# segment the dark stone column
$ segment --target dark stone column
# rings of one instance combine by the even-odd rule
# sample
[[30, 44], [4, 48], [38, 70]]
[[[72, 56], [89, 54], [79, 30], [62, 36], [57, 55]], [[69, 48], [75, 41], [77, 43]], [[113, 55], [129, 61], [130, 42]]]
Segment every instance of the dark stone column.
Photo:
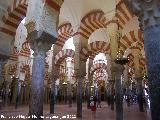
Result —
[[77, 116], [78, 118], [82, 118], [82, 77], [78, 76], [77, 77], [77, 83], [78, 81], [77, 88]]
[[16, 89], [17, 87], [16, 92], [17, 92], [16, 96], [16, 100], [15, 109], [17, 109], [21, 102], [20, 103], [21, 99], [21, 88], [22, 82], [18, 79], [20, 78], [16, 78]]
[[140, 112], [144, 112], [143, 101], [143, 91], [142, 82], [142, 78], [140, 77], [138, 78], [136, 78], [137, 84], [138, 96], [138, 100], [139, 108]]
[[55, 75], [54, 78], [52, 79], [54, 79], [51, 84], [51, 88], [50, 97], [50, 114], [54, 114], [55, 110], [54, 112], [55, 104], [55, 82], [57, 77]]
[[129, 9], [137, 15], [139, 19], [140, 23], [140, 28], [141, 26], [144, 30], [144, 42], [145, 50], [147, 61], [148, 75], [150, 95], [151, 111], [152, 120], [160, 120], [160, 114], [159, 116], [160, 106], [159, 102], [160, 100], [160, 9], [160, 1], [158, 0], [145, 0], [141, 1], [137, 0], [125, 0], [126, 3]]
[[3, 76], [4, 77], [2, 74], [3, 69], [5, 64], [6, 64], [9, 57], [10, 56], [0, 54], [0, 87], [2, 83], [3, 79], [4, 80]]
[[116, 104], [116, 120], [123, 120], [123, 90], [122, 85], [121, 76], [123, 73], [124, 67], [123, 66], [118, 64], [114, 64], [113, 66], [113, 70], [115, 77], [115, 90]]
[[67, 82], [67, 93], [68, 99], [69, 107], [72, 107], [72, 86], [70, 82], [68, 80]]
[[158, 26], [152, 26], [148, 28], [145, 29], [144, 33], [145, 47], [146, 55], [148, 63], [148, 74], [149, 84], [150, 96], [151, 108], [152, 120], [160, 120], [160, 114], [159, 116], [160, 107], [160, 103], [159, 105], [160, 99], [160, 25], [156, 25]]
[[40, 52], [41, 51], [34, 53], [34, 57], [32, 71], [32, 76], [30, 92], [30, 99], [29, 110], [29, 114], [30, 116], [34, 115], [38, 117], [40, 120], [40, 116], [44, 115], [43, 114], [43, 99], [44, 87], [43, 89], [44, 85], [44, 74], [45, 58], [45, 53], [44, 51]]
[[[39, 116], [43, 116], [43, 103], [44, 87], [44, 83], [45, 65], [45, 61], [46, 53], [51, 47], [55, 38], [49, 34], [45, 32], [39, 31], [33, 31], [28, 35], [27, 40], [29, 40], [29, 41], [31, 48], [34, 52], [33, 64], [32, 69], [32, 76], [30, 90], [30, 95], [29, 112], [29, 116], [35, 115], [37, 118], [35, 119], [43, 119]], [[33, 119], [32, 117], [31, 119]]]
[[86, 83], [86, 94], [87, 104], [87, 108], [90, 109], [90, 89], [89, 91], [90, 87], [90, 82], [88, 80]]
[[4, 100], [3, 103], [4, 106], [7, 106], [9, 99], [8, 100], [9, 90], [9, 82], [8, 81], [4, 81], [2, 86], [3, 94], [4, 92], [2, 100]]
[[111, 87], [110, 90], [110, 94], [109, 98], [110, 100], [111, 110], [112, 110], [116, 109], [114, 108], [115, 100], [114, 98], [115, 92], [114, 86], [115, 82], [116, 81], [112, 80], [110, 82], [111, 85], [109, 86]]
[[53, 50], [52, 65], [52, 72], [51, 81], [52, 83], [51, 84], [50, 99], [50, 114], [54, 114], [55, 104], [55, 99], [56, 101], [55, 94], [55, 90], [56, 86], [55, 83], [58, 77], [60, 69], [60, 66], [55, 64], [55, 57], [59, 52], [61, 49], [61, 47], [56, 45], [54, 45]]

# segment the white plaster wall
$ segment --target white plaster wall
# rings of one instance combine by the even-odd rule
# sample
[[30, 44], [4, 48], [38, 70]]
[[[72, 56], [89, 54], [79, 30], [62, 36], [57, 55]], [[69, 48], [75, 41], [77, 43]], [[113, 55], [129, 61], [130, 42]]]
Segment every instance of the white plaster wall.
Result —
[[96, 41], [101, 41], [110, 42], [108, 34], [106, 28], [100, 28], [102, 29], [97, 29], [96, 31], [92, 33], [90, 37], [89, 36], [88, 44]]
[[20, 23], [16, 31], [15, 39], [14, 46], [16, 46], [19, 52], [20, 50], [21, 52], [22, 45], [26, 40], [27, 34], [27, 30], [23, 23]]

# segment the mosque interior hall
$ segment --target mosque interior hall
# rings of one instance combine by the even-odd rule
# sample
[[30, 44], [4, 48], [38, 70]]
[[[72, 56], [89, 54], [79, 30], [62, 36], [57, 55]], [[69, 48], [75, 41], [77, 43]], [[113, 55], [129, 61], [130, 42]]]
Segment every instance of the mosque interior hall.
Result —
[[160, 120], [160, 0], [0, 0], [0, 119], [9, 120], [11, 119], [16, 120], [20, 119], [39, 120], [57, 119], [80, 120]]

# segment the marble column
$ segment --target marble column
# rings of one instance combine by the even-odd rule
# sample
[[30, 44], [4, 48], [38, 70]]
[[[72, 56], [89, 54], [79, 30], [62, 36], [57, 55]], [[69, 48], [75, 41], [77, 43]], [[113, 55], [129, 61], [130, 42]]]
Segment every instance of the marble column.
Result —
[[51, 81], [52, 81], [51, 85], [50, 100], [50, 114], [54, 114], [55, 109], [54, 111], [55, 105], [55, 87], [56, 87], [55, 83], [58, 77], [59, 73], [60, 69], [59, 71], [60, 67], [55, 65], [55, 57], [59, 52], [61, 49], [62, 48], [56, 45], [54, 45], [53, 50], [52, 65], [52, 76]]
[[41, 119], [40, 116], [43, 116], [43, 104], [44, 86], [44, 81], [45, 67], [45, 63], [46, 53], [51, 47], [53, 43], [54, 37], [45, 32], [43, 32], [33, 31], [33, 32], [29, 34], [27, 40], [28, 38], [31, 48], [34, 52], [33, 57], [34, 55], [33, 61], [32, 72], [32, 76], [30, 90], [30, 95], [29, 112], [29, 116], [35, 115], [38, 118], [36, 119]]
[[32, 76], [30, 92], [30, 97], [29, 112], [29, 116], [34, 115], [38, 116], [38, 119], [42, 114], [43, 116], [43, 97], [44, 87], [43, 89], [44, 85], [44, 74], [45, 58], [45, 51], [43, 51], [42, 46], [43, 47], [44, 47], [42, 43], [41, 42], [41, 46], [39, 46], [42, 50], [40, 51], [38, 51], [38, 48], [34, 50], [34, 57], [32, 71]]
[[115, 81], [115, 92], [116, 106], [116, 120], [123, 120], [123, 93], [122, 82], [121, 77], [123, 73], [124, 69], [123, 65], [117, 64], [113, 64], [112, 69], [114, 73]]
[[90, 107], [90, 95], [89, 90], [90, 92], [89, 88], [90, 90], [90, 84], [88, 80], [86, 83], [86, 93], [87, 105], [88, 110]]
[[3, 82], [3, 78], [2, 73], [4, 65], [4, 62], [0, 60], [0, 86]]
[[84, 78], [84, 77], [86, 74], [86, 62], [81, 60], [80, 57], [80, 52], [83, 47], [85, 47], [82, 45], [87, 45], [87, 40], [80, 35], [75, 35], [73, 39], [75, 47], [75, 57], [74, 55], [75, 59], [74, 57], [75, 62], [74, 69], [75, 69], [75, 73], [77, 81], [77, 116], [78, 118], [82, 118], [82, 82]]
[[11, 92], [12, 98], [11, 102], [12, 104], [16, 104], [16, 100], [17, 92], [17, 80], [15, 76], [12, 78], [11, 88]]
[[7, 62], [9, 58], [9, 56], [0, 54], [0, 88], [2, 84], [5, 79], [5, 76], [2, 75], [3, 69], [6, 67], [4, 67]]
[[82, 77], [80, 76], [76, 76], [78, 84], [77, 85], [77, 117], [80, 118], [82, 117]]
[[144, 29], [144, 39], [145, 53], [147, 61], [148, 75], [149, 82], [150, 98], [151, 112], [152, 120], [160, 120], [160, 114], [159, 116], [160, 106], [159, 102], [160, 100], [160, 77], [159, 79], [160, 73], [160, 68], [159, 70], [160, 64], [160, 33], [160, 10], [159, 12], [160, 6], [160, 1], [158, 0], [145, 0], [141, 1], [137, 0], [125, 0], [126, 3], [128, 7], [139, 19], [141, 28]]
[[67, 82], [67, 95], [68, 99], [69, 107], [72, 107], [72, 86], [70, 82], [68, 80]]
[[55, 75], [53, 78], [54, 79], [51, 84], [51, 88], [50, 99], [50, 114], [54, 114], [55, 110], [54, 107], [55, 109], [55, 82], [57, 78]]
[[9, 98], [8, 99], [9, 95], [9, 87], [10, 83], [6, 81], [6, 84], [5, 88], [6, 86], [5, 91], [5, 106], [9, 105], [8, 104]]
[[142, 82], [143, 78], [141, 77], [137, 78], [134, 79], [137, 81], [137, 87], [138, 97], [138, 101], [140, 113], [141, 112], [145, 111], [144, 110], [143, 103], [144, 105], [143, 100], [143, 91]]
[[115, 108], [114, 106], [115, 104], [115, 98], [114, 100], [115, 92], [115, 86], [114, 88], [115, 84], [115, 80], [111, 79], [109, 80], [110, 86], [110, 93], [109, 97], [110, 103], [111, 107], [110, 105], [112, 112]]
[[17, 87], [16, 91], [17, 95], [16, 93], [16, 98], [15, 109], [17, 109], [21, 102], [20, 103], [21, 99], [21, 86], [22, 88], [21, 84], [22, 86], [22, 81], [19, 80], [19, 78], [16, 78], [16, 89]]
[[132, 53], [134, 57], [134, 61], [135, 71], [135, 79], [137, 83], [137, 90], [138, 94], [137, 92], [138, 97], [138, 101], [139, 107], [140, 112], [141, 112], [145, 111], [143, 109], [143, 95], [142, 80], [142, 72], [139, 67], [140, 65], [139, 66], [140, 55], [139, 55], [141, 51], [138, 49], [134, 49], [133, 48]]
[[88, 91], [87, 98], [87, 107], [89, 110], [90, 106], [90, 100], [91, 92], [91, 88], [93, 77], [93, 73], [91, 73], [91, 68], [93, 64], [93, 60], [90, 58], [89, 57], [88, 70], [88, 77], [87, 90]]

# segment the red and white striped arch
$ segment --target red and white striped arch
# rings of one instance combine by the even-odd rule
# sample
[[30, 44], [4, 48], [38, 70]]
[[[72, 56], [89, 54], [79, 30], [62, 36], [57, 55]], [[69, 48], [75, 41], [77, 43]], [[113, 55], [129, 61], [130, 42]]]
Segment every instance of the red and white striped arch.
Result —
[[135, 67], [134, 60], [134, 56], [131, 54], [128, 55], [129, 61], [128, 63], [129, 69], [132, 69], [129, 71], [128, 72], [129, 77], [132, 77], [135, 72]]
[[63, 49], [65, 50], [61, 50], [55, 57], [55, 63], [56, 65], [60, 65], [62, 62], [63, 60], [64, 62], [65, 58], [70, 57], [74, 57], [74, 53], [76, 53], [71, 49]]
[[128, 22], [134, 17], [134, 15], [126, 6], [124, 2], [124, 0], [122, 0], [117, 4], [116, 9], [116, 13], [117, 21], [119, 25], [119, 26], [122, 30], [127, 23]]
[[[142, 31], [139, 29], [137, 30], [131, 31], [126, 34], [120, 39], [119, 48], [120, 51], [123, 55], [124, 53], [125, 52], [127, 48], [133, 48], [131, 47], [135, 48], [135, 47], [141, 50], [142, 50], [144, 46], [143, 35]], [[133, 45], [136, 41], [136, 46], [133, 47]]]
[[31, 61], [32, 60], [27, 60], [23, 62], [22, 61], [20, 68], [21, 68], [21, 72], [23, 72], [30, 75]]
[[21, 56], [30, 57], [31, 53], [30, 51], [30, 47], [28, 41], [26, 41], [22, 44], [22, 48], [19, 54]]
[[44, 0], [44, 3], [48, 4], [50, 7], [57, 11], [60, 11], [61, 5], [63, 4], [64, 0]]
[[9, 75], [15, 75], [16, 73], [17, 68], [17, 64], [9, 64]]
[[58, 40], [54, 43], [57, 45], [63, 47], [63, 46], [68, 39], [73, 36], [73, 32], [72, 25], [70, 23], [66, 23], [62, 25], [58, 28]]
[[12, 54], [11, 52], [9, 60], [14, 61], [18, 61], [18, 57], [19, 51], [18, 53], [17, 47], [13, 47]]
[[84, 16], [81, 21], [79, 32], [84, 38], [89, 39], [90, 35], [97, 29], [101, 28], [105, 28], [107, 25], [107, 21], [104, 15], [104, 12], [101, 10], [95, 10], [91, 12]]
[[104, 63], [99, 63], [95, 64], [92, 66], [90, 72], [92, 76], [94, 72], [99, 69], [105, 69], [106, 70], [107, 69], [107, 65]]
[[101, 80], [105, 81], [107, 76], [106, 77], [106, 72], [103, 68], [103, 70], [96, 70], [94, 75], [93, 73], [93, 80], [99, 82], [97, 81]]
[[147, 70], [146, 65], [146, 59], [145, 58], [141, 58], [140, 60], [139, 58], [139, 62], [140, 72], [141, 70], [143, 75], [144, 74], [146, 73], [146, 68]]
[[12, 36], [15, 36], [16, 32], [16, 30], [19, 24], [23, 19], [26, 15], [27, 9], [28, 0], [13, 0], [13, 2], [12, 6], [9, 7], [6, 14], [3, 17], [4, 26], [1, 29], [0, 27], [0, 31]]
[[89, 44], [88, 45], [88, 46], [82, 49], [80, 53], [81, 53], [81, 60], [86, 61], [87, 61], [87, 60], [89, 57], [90, 55], [90, 58], [94, 59], [95, 55], [99, 53], [100, 52], [108, 54], [110, 53], [110, 44], [106, 42], [102, 41], [95, 41], [97, 42], [93, 42]]

